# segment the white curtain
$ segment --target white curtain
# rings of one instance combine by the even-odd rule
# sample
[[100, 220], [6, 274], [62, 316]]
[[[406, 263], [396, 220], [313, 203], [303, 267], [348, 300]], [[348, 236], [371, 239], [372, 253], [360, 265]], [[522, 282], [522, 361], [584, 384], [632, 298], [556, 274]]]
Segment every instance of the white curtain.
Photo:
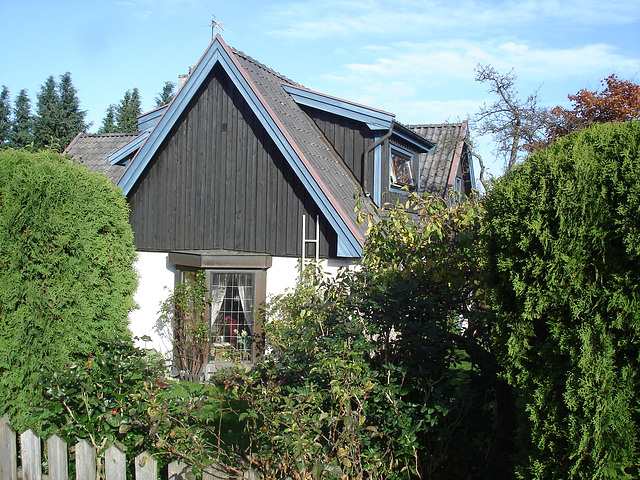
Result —
[[253, 336], [254, 331], [253, 308], [253, 288], [251, 275], [246, 274], [241, 276], [244, 281], [238, 282], [238, 289], [246, 324], [250, 335]]
[[[231, 274], [217, 274], [212, 277], [211, 296], [212, 301], [211, 306], [211, 326], [213, 327], [219, 325], [217, 316], [221, 309], [225, 298], [226, 290], [230, 280], [229, 275]], [[213, 342], [217, 342], [216, 338]]]

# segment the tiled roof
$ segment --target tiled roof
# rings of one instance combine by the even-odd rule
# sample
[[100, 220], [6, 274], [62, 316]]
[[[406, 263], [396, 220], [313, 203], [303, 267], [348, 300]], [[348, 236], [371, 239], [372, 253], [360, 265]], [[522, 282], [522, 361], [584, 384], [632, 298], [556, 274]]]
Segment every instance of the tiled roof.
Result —
[[334, 151], [324, 136], [320, 132], [311, 118], [307, 116], [296, 102], [283, 88], [283, 84], [300, 86], [241, 52], [232, 50], [241, 65], [277, 117], [284, 129], [307, 162], [313, 176], [317, 176], [318, 182], [324, 189], [327, 196], [332, 199], [333, 205], [342, 211], [341, 216], [350, 219], [350, 227], [363, 243], [366, 225], [358, 225], [355, 221], [356, 216], [354, 209], [356, 202], [353, 194], [357, 192], [358, 184], [343, 161]]
[[445, 193], [451, 187], [450, 180], [451, 171], [457, 169], [458, 164], [462, 150], [463, 143], [467, 133], [466, 122], [461, 123], [409, 125], [408, 128], [437, 144], [433, 152], [420, 154], [420, 184], [419, 188], [421, 192], [438, 193]]
[[67, 156], [73, 161], [83, 164], [91, 171], [102, 173], [108, 176], [112, 184], [116, 185], [125, 168], [124, 166], [116, 165], [111, 165], [108, 159], [109, 155], [113, 153], [137, 137], [139, 133], [88, 134], [87, 134], [80, 132], [69, 145], [63, 154]]

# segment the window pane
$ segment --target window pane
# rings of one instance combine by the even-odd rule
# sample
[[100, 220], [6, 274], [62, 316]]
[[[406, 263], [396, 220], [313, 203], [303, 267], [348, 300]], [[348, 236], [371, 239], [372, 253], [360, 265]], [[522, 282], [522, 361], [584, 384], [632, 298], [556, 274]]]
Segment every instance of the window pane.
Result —
[[[254, 279], [252, 273], [211, 273], [212, 323], [211, 332], [214, 349], [218, 349], [215, 355], [220, 355], [221, 349], [235, 350], [244, 361], [250, 359], [253, 343], [254, 321], [253, 309], [254, 301]], [[234, 355], [229, 350], [227, 354]]]
[[413, 186], [414, 185], [411, 167], [411, 160], [409, 156], [403, 154], [396, 150], [392, 150], [391, 159], [391, 169], [392, 183], [397, 184]]

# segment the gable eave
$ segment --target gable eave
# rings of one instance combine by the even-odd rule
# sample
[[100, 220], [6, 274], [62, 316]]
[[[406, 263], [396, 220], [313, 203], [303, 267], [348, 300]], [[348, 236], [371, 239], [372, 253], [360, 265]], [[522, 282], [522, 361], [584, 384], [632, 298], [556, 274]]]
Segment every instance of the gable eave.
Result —
[[108, 158], [110, 165], [122, 164], [137, 151], [147, 138], [150, 132], [143, 132], [131, 141], [112, 154]]
[[143, 174], [166, 138], [200, 88], [209, 77], [210, 73], [218, 63], [222, 66], [249, 105], [261, 124], [266, 130], [331, 225], [338, 237], [338, 256], [357, 258], [361, 256], [364, 239], [355, 226], [326, 189], [302, 153], [252, 81], [238, 62], [230, 48], [226, 45], [218, 34], [191, 73], [187, 81], [167, 108], [130, 163], [118, 183], [124, 194], [128, 196]]
[[364, 123], [372, 130], [388, 130], [395, 117], [393, 114], [320, 93], [309, 90], [298, 86], [283, 84], [283, 88], [298, 104], [308, 106], [316, 109]]

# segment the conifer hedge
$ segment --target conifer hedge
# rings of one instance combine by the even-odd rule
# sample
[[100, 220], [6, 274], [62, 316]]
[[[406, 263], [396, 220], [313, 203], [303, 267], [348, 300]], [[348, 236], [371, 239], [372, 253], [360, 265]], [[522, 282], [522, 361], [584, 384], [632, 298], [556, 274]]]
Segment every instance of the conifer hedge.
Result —
[[16, 150], [6, 150], [0, 153], [0, 414], [9, 413], [14, 419], [13, 423], [19, 425], [21, 415], [41, 402], [43, 377], [68, 367], [76, 358], [97, 352], [110, 340], [131, 340], [127, 313], [134, 307], [133, 294], [138, 283], [133, 267], [136, 256], [131, 228], [128, 222], [128, 207], [122, 193], [103, 176], [91, 173], [82, 166], [51, 152], [32, 153]]
[[640, 121], [595, 126], [571, 135], [534, 154], [510, 174], [499, 180], [486, 199], [485, 237], [491, 292], [497, 315], [495, 341], [509, 380], [520, 396], [523, 407], [520, 424], [520, 476], [524, 478], [639, 478], [640, 455]]

